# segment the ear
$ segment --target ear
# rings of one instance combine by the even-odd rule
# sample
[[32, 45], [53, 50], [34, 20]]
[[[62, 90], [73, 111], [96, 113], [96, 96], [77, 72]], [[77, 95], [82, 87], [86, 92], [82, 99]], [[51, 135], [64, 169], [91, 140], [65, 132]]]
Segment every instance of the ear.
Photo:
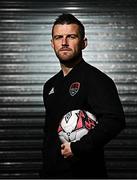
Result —
[[53, 39], [51, 39], [51, 46], [54, 50], [54, 46]]
[[88, 43], [87, 42], [87, 38], [85, 38], [81, 41], [83, 41], [82, 44], [82, 49], [85, 49], [86, 48]]

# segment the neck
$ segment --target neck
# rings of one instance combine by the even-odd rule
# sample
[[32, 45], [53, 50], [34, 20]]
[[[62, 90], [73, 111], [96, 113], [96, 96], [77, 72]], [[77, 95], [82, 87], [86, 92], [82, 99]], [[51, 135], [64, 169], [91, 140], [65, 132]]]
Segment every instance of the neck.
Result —
[[61, 64], [61, 68], [63, 72], [64, 76], [65, 76], [78, 64], [82, 59], [83, 58], [79, 58], [77, 61], [70, 63], [64, 63], [66, 64], [59, 63]]

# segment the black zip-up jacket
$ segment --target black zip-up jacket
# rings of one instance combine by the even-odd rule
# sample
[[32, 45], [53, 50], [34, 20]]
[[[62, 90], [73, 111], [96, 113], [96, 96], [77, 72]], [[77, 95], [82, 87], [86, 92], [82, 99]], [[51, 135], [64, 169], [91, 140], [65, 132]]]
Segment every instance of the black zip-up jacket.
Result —
[[[125, 127], [125, 119], [122, 106], [120, 101], [116, 87], [112, 79], [102, 72], [96, 68], [90, 65], [83, 60], [78, 64], [70, 71], [68, 75], [64, 77], [62, 70], [45, 83], [43, 91], [43, 96], [45, 108], [46, 109], [45, 116], [45, 126], [44, 131], [45, 131], [43, 151], [43, 169], [41, 175], [42, 178], [106, 178], [107, 176], [105, 164], [104, 159], [104, 147], [111, 139], [115, 138], [118, 133]], [[77, 110], [77, 109], [89, 111], [96, 116], [98, 123], [97, 125], [78, 141], [71, 143], [71, 148], [74, 155], [72, 158], [64, 158], [61, 154], [61, 148], [60, 150], [61, 143], [59, 139], [57, 131], [58, 129], [59, 123], [63, 115], [72, 110]]]

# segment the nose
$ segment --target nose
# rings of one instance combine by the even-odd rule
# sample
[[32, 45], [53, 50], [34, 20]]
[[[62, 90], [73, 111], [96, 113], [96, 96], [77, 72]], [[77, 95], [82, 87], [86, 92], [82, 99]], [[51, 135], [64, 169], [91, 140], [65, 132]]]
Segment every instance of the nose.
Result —
[[68, 42], [67, 37], [63, 37], [62, 40], [62, 46], [68, 46]]

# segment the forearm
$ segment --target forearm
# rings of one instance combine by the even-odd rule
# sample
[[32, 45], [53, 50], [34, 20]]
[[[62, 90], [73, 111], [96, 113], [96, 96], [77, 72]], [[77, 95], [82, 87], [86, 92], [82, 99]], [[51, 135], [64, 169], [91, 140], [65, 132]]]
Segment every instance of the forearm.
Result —
[[95, 151], [99, 148], [102, 148], [122, 130], [125, 126], [125, 121], [124, 116], [125, 115], [121, 114], [117, 118], [111, 115], [104, 115], [104, 117], [99, 120], [99, 122], [94, 129], [90, 130], [88, 134], [81, 138], [82, 139], [76, 142], [72, 142], [71, 145], [71, 149], [75, 156], [80, 156], [85, 153], [89, 153], [90, 152]]

